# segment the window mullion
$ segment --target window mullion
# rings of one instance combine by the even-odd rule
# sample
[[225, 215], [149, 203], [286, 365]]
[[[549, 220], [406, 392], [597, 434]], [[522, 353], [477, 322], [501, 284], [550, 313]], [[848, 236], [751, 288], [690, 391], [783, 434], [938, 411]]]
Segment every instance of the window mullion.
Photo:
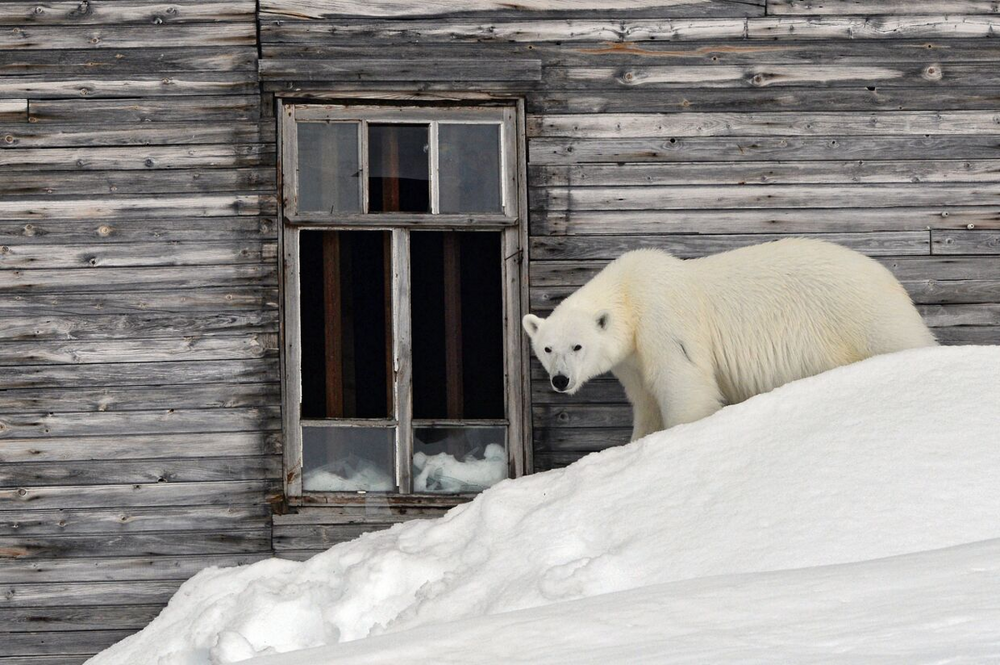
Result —
[[395, 396], [394, 405], [394, 414], [396, 422], [396, 478], [400, 494], [412, 494], [412, 460], [413, 454], [412, 393], [411, 294], [409, 251], [410, 238], [408, 229], [397, 229], [392, 231], [392, 270], [393, 360]]
[[360, 152], [359, 157], [360, 171], [359, 171], [361, 202], [361, 209], [363, 214], [369, 213], [369, 158], [368, 135], [368, 124], [367, 120], [362, 120], [359, 124], [360, 137], [358, 143]]
[[439, 170], [439, 152], [438, 129], [438, 122], [432, 121], [429, 128], [429, 172], [431, 195], [431, 214], [438, 214], [440, 211], [440, 192], [438, 172]]

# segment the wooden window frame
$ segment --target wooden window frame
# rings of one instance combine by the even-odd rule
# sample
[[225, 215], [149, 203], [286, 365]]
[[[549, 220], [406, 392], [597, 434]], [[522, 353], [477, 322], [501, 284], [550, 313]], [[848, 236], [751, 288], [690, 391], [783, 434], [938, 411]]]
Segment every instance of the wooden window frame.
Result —
[[[508, 477], [518, 477], [532, 470], [528, 351], [519, 320], [527, 309], [527, 274], [526, 173], [524, 103], [518, 99], [471, 106], [386, 106], [367, 103], [341, 104], [279, 99], [277, 112], [280, 119], [278, 172], [281, 184], [281, 235], [282, 377], [284, 448], [284, 493], [289, 505], [338, 504], [357, 500], [360, 494], [390, 503], [425, 499], [436, 503], [465, 500], [475, 494], [417, 494], [412, 491], [413, 430], [418, 427], [455, 425], [507, 427]], [[413, 230], [464, 231], [500, 231], [503, 290], [505, 419], [414, 419], [412, 410], [411, 319], [409, 245]], [[390, 233], [392, 364], [393, 417], [374, 419], [302, 419], [299, 235], [302, 230], [358, 231], [378, 230]], [[302, 490], [302, 425], [341, 427], [392, 427], [395, 431], [395, 466], [396, 492], [322, 492]], [[300, 213], [297, 209], [298, 168], [297, 124], [301, 122], [359, 122], [361, 213]], [[437, 162], [437, 124], [499, 124], [502, 214], [440, 214]], [[368, 212], [367, 123], [429, 124], [430, 143], [431, 213]]]

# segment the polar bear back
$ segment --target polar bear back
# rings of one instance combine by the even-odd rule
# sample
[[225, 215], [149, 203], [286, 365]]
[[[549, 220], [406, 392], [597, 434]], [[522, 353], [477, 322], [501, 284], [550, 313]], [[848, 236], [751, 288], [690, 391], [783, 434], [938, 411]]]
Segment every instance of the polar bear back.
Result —
[[628, 274], [629, 301], [635, 306], [636, 342], [641, 365], [655, 364], [654, 355], [672, 340], [683, 347], [688, 360], [714, 374], [723, 396], [732, 404], [792, 381], [878, 354], [937, 344], [904, 289], [885, 267], [864, 255], [831, 243], [804, 239], [786, 239], [681, 262], [665, 253], [642, 250], [623, 262]]

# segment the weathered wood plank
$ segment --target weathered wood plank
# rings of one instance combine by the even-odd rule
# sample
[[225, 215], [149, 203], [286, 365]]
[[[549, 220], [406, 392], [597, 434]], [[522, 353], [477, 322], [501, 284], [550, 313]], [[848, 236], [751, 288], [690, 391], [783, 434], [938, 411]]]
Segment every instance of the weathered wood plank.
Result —
[[111, 243], [100, 245], [73, 245], [9, 244], [0, 249], [0, 270], [37, 268], [42, 269], [95, 267], [107, 267], [252, 263], [275, 261], [277, 251], [276, 244], [270, 242], [248, 240], [243, 242], [233, 241], [217, 241], [203, 244], [166, 242], [158, 243]]
[[523, 0], [515, 4], [498, 0], [436, 0], [418, 3], [405, 0], [266, 0], [261, 3], [260, 17], [271, 19], [329, 19], [345, 17], [373, 17], [403, 19], [418, 17], [466, 15], [503, 16], [508, 13], [527, 14], [539, 13], [546, 15], [553, 13], [581, 14], [614, 12], [616, 16], [640, 13], [663, 17], [723, 16], [738, 17], [763, 15], [763, 0], [732, 1], [726, 0], [572, 0]]
[[0, 102], [0, 122], [5, 123], [26, 123], [28, 118], [28, 103], [27, 99], [2, 99]]
[[76, 509], [108, 507], [120, 508], [138, 506], [146, 507], [188, 505], [194, 502], [200, 505], [231, 505], [267, 503], [278, 499], [279, 486], [270, 480], [243, 481], [192, 483], [165, 483], [122, 485], [46, 487], [11, 489], [0, 489], [0, 498], [5, 508], [12, 510], [35, 509], [56, 509], [70, 506]]
[[840, 135], [882, 136], [920, 134], [1000, 134], [1000, 112], [968, 111], [937, 112], [813, 113], [806, 115], [798, 113], [717, 113], [542, 115], [528, 116], [526, 133], [530, 137], [600, 138], [644, 138], [680, 136], [795, 136]]
[[[781, 235], [763, 234], [698, 235], [668, 234], [647, 236], [570, 236], [534, 237], [530, 239], [529, 253], [532, 260], [560, 259], [565, 260], [612, 259], [625, 252], [641, 248], [654, 248], [666, 250], [679, 257], [687, 258], [707, 255], [768, 241], [781, 239]], [[834, 233], [811, 236], [827, 240], [862, 252], [871, 256], [894, 256], [910, 254], [929, 254], [929, 232], [906, 232]]]
[[430, 81], [537, 81], [541, 79], [541, 62], [536, 59], [502, 59], [492, 58], [487, 60], [468, 58], [431, 59], [426, 57], [407, 61], [379, 58], [321, 60], [283, 59], [270, 59], [261, 61], [260, 69], [261, 75], [273, 79], [288, 79], [318, 81], [388, 81], [397, 82]]
[[768, 14], [773, 16], [786, 15], [863, 15], [867, 16], [882, 15], [937, 14], [953, 15], [960, 14], [995, 14], [1000, 12], [1000, 7], [995, 0], [932, 0], [916, 3], [905, 0], [768, 0], [767, 4]]
[[[579, 452], [567, 452], [553, 453], [541, 451], [535, 453], [538, 459], [536, 466], [537, 471], [545, 471], [555, 469], [562, 468], [576, 462], [589, 453]], [[622, 442], [627, 444], [627, 440]]]
[[943, 255], [1000, 255], [1000, 231], [994, 230], [970, 230], [932, 230], [931, 235], [932, 253]]
[[257, 69], [257, 51], [251, 47], [165, 48], [148, 47], [139, 49], [91, 50], [20, 51], [5, 53], [0, 65], [0, 75], [29, 75], [33, 74], [58, 75], [74, 74], [83, 78], [97, 74], [113, 74], [119, 76], [129, 74], [148, 74], [151, 70], [163, 74], [175, 72], [212, 72], [251, 71]]
[[285, 550], [304, 550], [309, 549], [324, 550], [336, 544], [352, 540], [366, 533], [388, 529], [392, 524], [371, 524], [316, 525], [290, 526], [275, 527], [273, 534], [273, 546], [276, 553]]
[[35, 438], [97, 436], [220, 431], [263, 431], [280, 429], [280, 408], [275, 406], [220, 409], [190, 409], [172, 410], [168, 408], [151, 411], [127, 411], [108, 413], [29, 413], [7, 414], [0, 417], [0, 440], [8, 438]]
[[28, 119], [33, 123], [84, 123], [102, 125], [109, 123], [132, 123], [194, 121], [235, 121], [259, 119], [259, 95], [205, 95], [201, 96], [189, 96], [129, 99], [72, 99], [32, 100]]
[[[164, 609], [159, 605], [128, 605], [130, 606], [85, 607], [5, 608], [0, 608], [0, 623], [6, 633], [19, 633], [43, 631], [114, 630], [137, 630], [143, 628]], [[27, 661], [26, 665], [34, 661]]]
[[571, 165], [592, 162], [660, 162], [687, 161], [734, 162], [776, 160], [822, 160], [946, 159], [959, 157], [967, 159], [997, 158], [1000, 154], [1000, 145], [995, 137], [986, 135], [952, 136], [918, 136], [828, 137], [672, 137], [668, 139], [645, 138], [621, 139], [556, 139], [538, 138], [529, 140], [531, 163], [544, 165], [561, 164]]
[[963, 206], [971, 201], [988, 205], [1000, 205], [1000, 184], [921, 183], [917, 184], [813, 185], [771, 185], [661, 186], [657, 185], [609, 187], [550, 187], [531, 190], [531, 207], [536, 210], [560, 211], [603, 210], [617, 211], [630, 210], [654, 210], [722, 208], [735, 209], [766, 208], [866, 208], [918, 206]]
[[19, 607], [40, 607], [65, 606], [67, 598], [73, 598], [74, 603], [81, 605], [120, 605], [166, 603], [180, 585], [179, 579], [172, 581], [147, 581], [133, 582], [126, 584], [118, 582], [105, 582], [34, 584], [5, 584], [0, 587], [0, 607], [10, 608]]
[[[176, 312], [180, 314], [189, 314], [201, 311], [254, 311], [277, 307], [277, 288], [245, 287], [222, 288], [207, 287], [174, 291], [120, 291], [90, 293], [87, 288], [78, 293], [63, 292], [18, 294], [0, 301], [0, 313], [24, 316], [33, 315], [63, 316], [68, 315], [109, 314], [134, 314], [146, 312]], [[93, 273], [101, 274], [103, 270], [94, 270]], [[0, 271], [1, 277], [7, 271]]]
[[270, 508], [264, 505], [252, 506], [193, 506], [146, 508], [76, 510], [71, 508], [47, 511], [0, 511], [0, 536], [22, 537], [65, 535], [123, 534], [145, 532], [186, 531], [233, 531], [239, 529], [264, 530], [270, 527]]
[[1000, 102], [1000, 94], [992, 89], [965, 87], [949, 88], [945, 95], [938, 86], [894, 87], [865, 86], [860, 84], [854, 87], [806, 88], [767, 87], [763, 88], [718, 88], [579, 90], [534, 90], [525, 96], [529, 113], [591, 113], [618, 112], [631, 113], [696, 112], [804, 111], [813, 112], [836, 111], [866, 111], [885, 110], [898, 111], [995, 110]]
[[4, 463], [31, 462], [49, 462], [60, 463], [90, 460], [126, 459], [197, 458], [209, 451], [216, 456], [252, 456], [280, 454], [282, 437], [279, 432], [251, 431], [247, 432], [227, 432], [171, 434], [161, 433], [146, 435], [88, 437], [84, 438], [4, 439], [0, 452], [0, 460]]
[[0, 323], [0, 341], [8, 342], [17, 341], [144, 339], [159, 337], [189, 337], [262, 333], [277, 333], [279, 321], [276, 309], [266, 309], [255, 312], [231, 313], [224, 312], [192, 315], [163, 314], [119, 315], [76, 317], [35, 316], [29, 317], [5, 317]]
[[[194, 305], [214, 296], [222, 309], [277, 307], [276, 298], [271, 300], [251, 296], [250, 292], [226, 293], [222, 291], [204, 291], [208, 287], [227, 289], [239, 287], [276, 286], [276, 266], [269, 262], [261, 265], [245, 264], [200, 266], [196, 272], [184, 267], [164, 267], [80, 269], [70, 270], [64, 268], [0, 271], [0, 288], [19, 294], [106, 292], [119, 286], [127, 286], [133, 289], [156, 288], [168, 291], [178, 289], [173, 295], [175, 305], [166, 305], [164, 298], [170, 294], [158, 294], [154, 296], [161, 304], [180, 314], [185, 312], [187, 303], [191, 303], [194, 310], [205, 310], [204, 305]], [[25, 300], [22, 294], [7, 302], [0, 302], [0, 310], [9, 313], [24, 310], [58, 316], [64, 312], [56, 309], [58, 296], [53, 300]], [[89, 296], [91, 303], [98, 299], [102, 304], [76, 311], [88, 314], [135, 313], [145, 306], [137, 299], [123, 310], [113, 304], [116, 298], [109, 294], [105, 296]], [[88, 297], [73, 296], [77, 305]], [[105, 302], [112, 305], [112, 310], [101, 311]], [[131, 297], [123, 292], [122, 297]], [[54, 303], [47, 307], [46, 302]]]
[[953, 16], [937, 15], [869, 17], [857, 16], [823, 16], [821, 21], [811, 17], [772, 17], [748, 19], [746, 37], [750, 39], [778, 39], [785, 38], [798, 40], [811, 39], [897, 39], [904, 38], [917, 39], [947, 37], [952, 38], [978, 38], [995, 36], [1000, 29], [1000, 16], [995, 15]]
[[868, 85], [882, 87], [906, 87], [918, 85], [947, 86], [974, 86], [978, 82], [994, 84], [1000, 80], [995, 68], [987, 64], [943, 64], [931, 62], [854, 65], [826, 64], [807, 65], [791, 64], [691, 66], [660, 66], [643, 64], [619, 67], [550, 67], [544, 71], [544, 86], [549, 89], [651, 89], [723, 87], [727, 88], [800, 87], [814, 86], [821, 87]]
[[190, 458], [127, 461], [117, 460], [95, 461], [77, 461], [69, 466], [41, 462], [31, 463], [7, 464], [0, 472], [0, 487], [22, 487], [64, 485], [89, 485], [162, 482], [189, 482], [279, 479], [281, 475], [280, 461], [276, 456], [253, 457], [211, 457], [212, 452], [209, 448], [195, 465]]
[[996, 326], [955, 326], [949, 327], [935, 328], [934, 333], [940, 343], [947, 345], [965, 345], [969, 344], [984, 345], [1000, 345], [1000, 329]]
[[123, 557], [107, 556], [87, 558], [41, 559], [18, 560], [14, 559], [0, 559], [0, 578], [9, 583], [115, 582], [149, 580], [186, 580], [204, 568], [210, 566], [228, 566], [243, 565], [267, 558], [269, 553], [234, 555], [212, 555], [140, 557]]
[[601, 450], [617, 445], [622, 445], [629, 442], [631, 434], [631, 424], [626, 428], [586, 428], [582, 429], [572, 428], [534, 428], [535, 456], [556, 453], [572, 453], [578, 457], [584, 454]]
[[165, 243], [198, 241], [203, 242], [252, 240], [273, 241], [277, 239], [277, 220], [246, 215], [234, 217], [197, 217], [181, 219], [123, 219], [87, 222], [58, 220], [24, 221], [0, 221], [0, 241], [13, 245], [35, 244], [42, 245], [70, 244], [156, 242]]
[[553, 43], [549, 42], [528, 43], [522, 42], [396, 44], [378, 41], [353, 39], [341, 40], [331, 34], [330, 40], [315, 44], [263, 44], [261, 61], [288, 59], [330, 60], [373, 57], [406, 61], [418, 58], [513, 58], [524, 57], [540, 59], [544, 67], [558, 67], [607, 65], [632, 66], [641, 63], [648, 65], [710, 65], [815, 64], [864, 65], [904, 62], [949, 63], [995, 62], [1000, 56], [1000, 46], [988, 40], [981, 41], [938, 39], [934, 40], [786, 41], [767, 43], [721, 40], [714, 43], [658, 42]]
[[83, 10], [77, 0], [52, 0], [42, 3], [19, 0], [0, 2], [0, 26], [37, 25], [59, 25], [66, 26], [136, 24], [231, 23], [254, 20], [255, 4], [250, 0], [173, 0], [169, 2], [149, 2], [141, 0], [89, 0]]
[[631, 407], [626, 404], [609, 405], [605, 404], [590, 404], [584, 405], [568, 403], [561, 404], [546, 404], [533, 406], [532, 411], [534, 428], [588, 428], [592, 427], [607, 428], [623, 428], [632, 426], [632, 414]]
[[642, 210], [562, 211], [536, 210], [531, 213], [530, 227], [532, 235], [695, 233], [715, 234], [738, 233], [804, 233], [943, 229], [1000, 228], [1000, 207], [902, 208], [879, 208], [859, 209], [845, 208], [716, 210]]
[[329, 505], [315, 508], [305, 507], [298, 508], [297, 512], [273, 516], [272, 520], [275, 530], [293, 526], [306, 527], [321, 525], [376, 524], [389, 524], [408, 520], [437, 518], [445, 514], [451, 507], [433, 506], [429, 507], [420, 505], [415, 501], [411, 506], [398, 506], [380, 502], [378, 497], [370, 495], [368, 504], [359, 506], [345, 506]]
[[[164, 363], [122, 363], [79, 365], [41, 365], [18, 367], [0, 367], [0, 383], [9, 389], [18, 388], [109, 386], [134, 386], [166, 384], [189, 384], [226, 381], [259, 383], [277, 381], [279, 376], [277, 358], [268, 357], [263, 359], [240, 360], [187, 361]], [[209, 428], [204, 431], [212, 431], [217, 428]]]
[[[249, 191], [274, 192], [276, 176], [274, 168], [239, 168], [235, 169], [206, 169], [167, 171], [84, 171], [78, 172], [60, 171], [19, 171], [5, 172], [0, 180], [0, 196], [9, 197], [54, 196], [67, 196], [175, 194], [179, 191], [194, 193]], [[0, 220], [0, 238], [9, 237], [5, 223]], [[188, 219], [187, 224], [195, 224], [202, 220]], [[219, 220], [212, 219], [213, 225]]]
[[136, 632], [132, 630], [98, 630], [96, 631], [16, 633], [2, 635], [6, 654], [13, 656], [28, 656], [41, 655], [47, 658], [54, 654], [79, 654], [81, 660], [104, 649]]
[[82, 147], [115, 146], [255, 143], [272, 140], [274, 134], [257, 122], [235, 122], [223, 124], [205, 123], [162, 123], [125, 126], [100, 126], [72, 124], [32, 124], [0, 126], [0, 144], [3, 150], [14, 150], [22, 148]]
[[253, 46], [256, 40], [255, 23], [248, 21], [219, 24], [204, 23], [180, 25], [74, 26], [17, 26], [0, 31], [0, 50], [118, 49], [141, 48], [154, 45], [158, 48], [172, 47]]
[[[990, 257], [967, 258], [930, 256], [925, 257], [909, 256], [907, 257], [875, 257], [902, 281], [927, 280], [1000, 280], [1000, 258]], [[581, 285], [595, 275], [606, 265], [608, 261], [538, 261], [531, 262], [530, 269], [532, 287], [551, 286]]]
[[230, 94], [247, 95], [256, 92], [256, 72], [224, 72], [220, 73], [172, 73], [158, 76], [140, 75], [130, 75], [125, 78], [94, 76], [90, 77], [41, 75], [0, 76], [0, 98], [21, 97], [36, 99], [75, 97], [80, 98], [108, 98]]
[[168, 338], [97, 340], [69, 340], [13, 342], [0, 342], [0, 366], [17, 366], [55, 364], [82, 364], [120, 362], [154, 362], [260, 358], [272, 355], [278, 351], [277, 335], [273, 333], [253, 333], [249, 335], [231, 336], [227, 335]]
[[0, 172], [26, 170], [44, 171], [189, 169], [196, 168], [231, 168], [253, 166], [266, 166], [275, 164], [274, 145], [237, 145], [147, 146], [38, 149], [27, 149], [14, 151], [0, 150]]
[[[329, 21], [317, 20], [307, 21], [261, 20], [261, 43], [326, 44], [333, 38], [376, 40], [394, 44], [436, 42], [606, 42], [655, 40], [686, 40], [743, 39], [747, 21], [733, 18], [702, 19], [627, 20], [621, 21], [574, 19], [546, 19], [478, 22], [459, 19], [388, 21]], [[937, 24], [941, 33], [928, 32], [927, 36], [938, 34], [953, 36], [948, 28], [953, 22], [946, 19]]]
[[202, 554], [238, 554], [270, 551], [271, 547], [271, 529], [258, 530], [214, 531], [178, 531], [125, 534], [70, 535], [0, 537], [0, 555], [23, 560], [32, 559], [99, 556], [111, 552], [123, 556], [172, 556]]
[[652, 164], [587, 164], [572, 166], [532, 166], [529, 172], [529, 184], [533, 187], [660, 185], [833, 184], [941, 183], [1000, 183], [1000, 160], [952, 160], [906, 160], [710, 163], [703, 162]]

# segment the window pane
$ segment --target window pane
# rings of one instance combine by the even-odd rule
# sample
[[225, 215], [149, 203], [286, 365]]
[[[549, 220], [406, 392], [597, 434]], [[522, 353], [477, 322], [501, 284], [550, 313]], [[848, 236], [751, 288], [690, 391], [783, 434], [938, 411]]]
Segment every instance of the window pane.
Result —
[[304, 212], [360, 212], [360, 176], [358, 138], [359, 123], [299, 123], [297, 127], [298, 139], [298, 210]]
[[302, 393], [302, 416], [306, 418], [386, 418], [392, 414], [391, 332], [389, 260], [389, 233], [380, 231], [301, 231], [300, 236], [300, 285]]
[[505, 417], [504, 399], [502, 287], [500, 232], [448, 232], [414, 231], [411, 235], [413, 390], [414, 417], [420, 419], [496, 419]]
[[303, 489], [307, 491], [394, 491], [396, 487], [394, 476], [394, 438], [392, 429], [304, 426], [302, 430], [303, 454]]
[[413, 492], [448, 493], [477, 492], [489, 487], [508, 477], [506, 446], [506, 429], [502, 427], [446, 427], [424, 428], [419, 427], [414, 429]]
[[439, 179], [440, 213], [487, 212], [502, 212], [501, 194], [500, 125], [466, 124], [439, 124]]
[[369, 212], [430, 212], [429, 153], [429, 125], [369, 124]]

